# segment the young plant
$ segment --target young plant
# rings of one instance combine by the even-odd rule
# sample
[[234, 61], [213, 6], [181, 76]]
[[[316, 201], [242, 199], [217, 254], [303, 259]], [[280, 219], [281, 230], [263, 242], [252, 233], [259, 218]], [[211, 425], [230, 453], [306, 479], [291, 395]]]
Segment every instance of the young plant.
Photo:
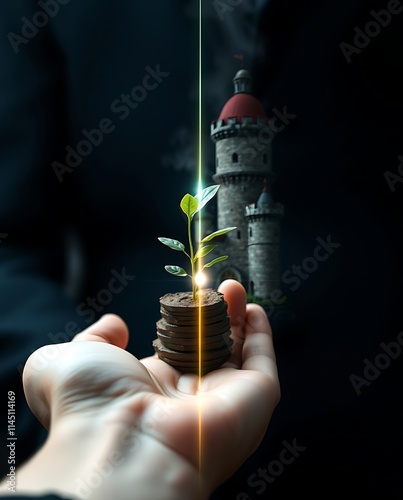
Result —
[[[227, 233], [237, 228], [235, 227], [229, 227], [218, 230], [206, 236], [198, 242], [196, 251], [194, 250], [191, 224], [196, 213], [200, 212], [207, 202], [213, 198], [219, 189], [219, 185], [212, 185], [202, 190], [201, 192], [194, 196], [187, 194], [183, 197], [180, 203], [180, 207], [187, 217], [187, 224], [189, 249], [187, 252], [184, 244], [177, 240], [163, 237], [159, 237], [158, 240], [165, 245], [174, 250], [183, 252], [189, 258], [191, 267], [191, 274], [188, 274], [182, 267], [171, 265], [166, 265], [165, 270], [171, 274], [184, 277], [187, 276], [191, 278], [192, 282], [192, 299], [196, 299], [197, 284], [195, 279], [196, 273], [196, 262], [210, 253], [217, 245], [211, 244], [205, 245], [210, 241], [216, 237]], [[227, 259], [227, 254], [216, 258], [209, 262], [202, 265], [201, 271]]]

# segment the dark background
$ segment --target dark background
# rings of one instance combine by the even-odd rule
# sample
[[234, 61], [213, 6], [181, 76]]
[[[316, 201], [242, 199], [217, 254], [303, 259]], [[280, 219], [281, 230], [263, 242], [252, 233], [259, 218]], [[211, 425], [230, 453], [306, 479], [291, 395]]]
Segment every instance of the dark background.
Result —
[[[295, 291], [283, 282], [287, 312], [271, 316], [282, 396], [260, 448], [211, 498], [261, 498], [282, 499], [307, 494], [312, 498], [368, 498], [392, 500], [402, 499], [402, 355], [398, 356], [357, 394], [349, 376], [364, 377], [365, 358], [372, 362], [383, 351], [380, 344], [394, 342], [402, 329], [402, 219], [403, 181], [388, 186], [384, 172], [399, 174], [399, 155], [403, 155], [402, 125], [403, 13], [392, 15], [390, 23], [347, 63], [339, 44], [354, 43], [355, 27], [364, 29], [375, 11], [388, 8], [387, 1], [244, 1], [232, 6], [226, 2], [203, 2], [203, 100], [205, 180], [210, 183], [214, 167], [214, 150], [209, 138], [209, 122], [215, 119], [232, 92], [232, 78], [241, 65], [232, 55], [243, 52], [245, 67], [253, 73], [255, 95], [262, 101], [268, 114], [275, 108], [297, 115], [272, 142], [275, 177], [272, 196], [286, 206], [281, 238], [284, 272], [312, 256], [319, 236], [341, 244]], [[178, 206], [182, 194], [196, 191], [197, 153], [198, 25], [196, 1], [139, 3], [129, 2], [70, 1], [16, 55], [6, 35], [11, 32], [21, 34], [23, 16], [31, 20], [40, 7], [34, 1], [24, 0], [0, 6], [0, 233], [8, 236], [0, 241], [0, 302], [1, 394], [13, 389], [17, 394], [18, 459], [24, 461], [45, 436], [24, 402], [19, 371], [29, 353], [41, 345], [72, 338], [66, 323], [73, 322], [76, 331], [89, 325], [88, 316], [78, 315], [76, 306], [106, 287], [113, 269], [125, 271], [136, 278], [102, 310], [120, 314], [130, 327], [131, 337], [129, 350], [139, 357], [150, 355], [160, 295], [187, 285], [167, 275], [163, 268], [171, 254], [155, 239], [162, 235], [180, 239], [184, 228]], [[50, 164], [55, 160], [64, 162], [67, 144], [74, 148], [82, 138], [81, 129], [94, 129], [105, 116], [112, 119], [117, 128], [60, 184]], [[142, 82], [146, 66], [156, 67], [171, 74], [123, 121], [110, 111], [113, 100]], [[250, 477], [272, 464], [293, 441], [305, 449], [270, 483], [252, 487]]]

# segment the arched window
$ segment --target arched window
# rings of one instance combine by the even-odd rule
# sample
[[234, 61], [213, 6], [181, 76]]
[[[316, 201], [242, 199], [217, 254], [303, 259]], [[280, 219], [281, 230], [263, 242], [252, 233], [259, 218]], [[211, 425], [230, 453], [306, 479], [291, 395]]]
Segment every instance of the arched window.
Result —
[[249, 232], [249, 236], [252, 237], [252, 227], [250, 227]]
[[230, 269], [226, 269], [220, 276], [220, 282], [229, 279], [239, 280], [239, 276], [232, 270]]
[[237, 232], [237, 239], [241, 239], [241, 232], [239, 229]]
[[[241, 277], [241, 274], [234, 268], [227, 268], [222, 270], [218, 277], [218, 284], [226, 280], [227, 279], [233, 279], [240, 282], [240, 283], [244, 283]], [[247, 281], [244, 286], [246, 287], [248, 286]]]
[[233, 153], [232, 156], [232, 161], [233, 163], [237, 163], [238, 161], [238, 155], [237, 153]]

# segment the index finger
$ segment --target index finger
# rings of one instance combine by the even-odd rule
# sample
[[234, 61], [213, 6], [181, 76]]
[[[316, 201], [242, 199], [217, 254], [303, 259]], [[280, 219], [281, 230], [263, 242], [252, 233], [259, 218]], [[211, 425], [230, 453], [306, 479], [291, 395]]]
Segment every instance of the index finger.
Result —
[[267, 316], [263, 308], [256, 304], [248, 304], [246, 309], [245, 326], [245, 338], [242, 351], [242, 369], [247, 370], [253, 370], [261, 372], [271, 377], [278, 377], [276, 358], [272, 338], [272, 330]]
[[127, 347], [129, 336], [128, 327], [121, 317], [115, 314], [110, 313], [104, 315], [97, 321], [81, 332], [76, 335], [72, 340], [73, 342], [86, 341], [90, 341], [101, 342], [111, 344], [124, 349]]
[[231, 337], [234, 342], [233, 345], [233, 351], [229, 359], [224, 365], [227, 367], [234, 367], [238, 369], [241, 367], [242, 361], [242, 351], [245, 338], [245, 332], [244, 328], [245, 324], [246, 306], [247, 300], [246, 291], [240, 282], [232, 279], [229, 279], [222, 282], [218, 287], [218, 291], [224, 294], [224, 298], [228, 305], [228, 315], [230, 316], [231, 332]]

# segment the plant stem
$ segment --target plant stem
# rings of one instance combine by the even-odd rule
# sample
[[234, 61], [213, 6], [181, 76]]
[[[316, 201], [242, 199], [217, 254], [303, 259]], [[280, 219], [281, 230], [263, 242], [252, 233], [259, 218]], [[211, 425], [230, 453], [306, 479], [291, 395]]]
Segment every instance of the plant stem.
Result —
[[195, 274], [194, 261], [194, 253], [192, 241], [191, 226], [191, 219], [188, 215], [188, 235], [190, 254], [191, 268], [192, 292], [192, 299], [196, 301], [196, 287], [194, 278]]

